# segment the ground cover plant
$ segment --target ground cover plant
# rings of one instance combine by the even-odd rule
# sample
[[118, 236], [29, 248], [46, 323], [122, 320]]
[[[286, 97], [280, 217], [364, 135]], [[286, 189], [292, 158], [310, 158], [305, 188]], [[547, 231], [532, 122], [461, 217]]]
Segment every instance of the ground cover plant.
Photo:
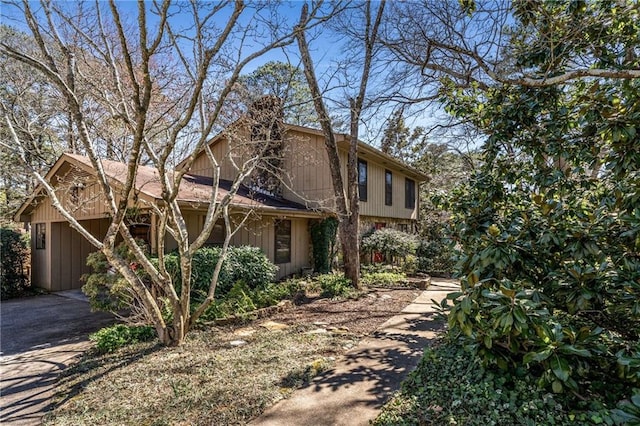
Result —
[[509, 372], [503, 370], [483, 368], [481, 359], [462, 346], [448, 340], [441, 340], [438, 344], [425, 350], [424, 356], [416, 370], [405, 380], [400, 391], [385, 406], [374, 424], [378, 426], [389, 425], [442, 425], [446, 424], [467, 425], [531, 425], [624, 424], [631, 418], [616, 407], [615, 396], [603, 394], [591, 394], [588, 399], [581, 399], [572, 394], [556, 394], [547, 389], [539, 387], [536, 380], [524, 370]]

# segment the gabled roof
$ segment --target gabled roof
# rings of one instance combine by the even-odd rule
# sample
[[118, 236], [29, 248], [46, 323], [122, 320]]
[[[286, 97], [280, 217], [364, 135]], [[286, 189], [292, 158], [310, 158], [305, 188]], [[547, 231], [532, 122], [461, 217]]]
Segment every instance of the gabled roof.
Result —
[[[230, 203], [232, 207], [262, 210], [260, 211], [313, 213], [303, 205], [253, 191], [242, 184]], [[212, 178], [190, 174], [185, 174], [180, 185], [177, 197], [178, 202], [185, 205], [196, 205], [209, 203], [214, 191], [214, 183]], [[147, 166], [139, 165], [134, 186], [139, 195], [151, 202], [160, 202], [162, 198], [162, 186], [157, 169]], [[95, 176], [96, 173], [89, 157], [73, 154], [63, 154], [46, 174], [46, 178], [49, 182], [66, 163]], [[120, 186], [125, 184], [128, 171], [127, 164], [117, 161], [102, 159], [101, 163], [105, 173], [113, 186]], [[27, 200], [20, 207], [14, 217], [15, 221], [26, 220], [36, 206], [38, 201], [47, 196], [43, 187], [39, 186]], [[221, 200], [230, 192], [232, 181], [220, 180], [218, 187], [217, 200]]]

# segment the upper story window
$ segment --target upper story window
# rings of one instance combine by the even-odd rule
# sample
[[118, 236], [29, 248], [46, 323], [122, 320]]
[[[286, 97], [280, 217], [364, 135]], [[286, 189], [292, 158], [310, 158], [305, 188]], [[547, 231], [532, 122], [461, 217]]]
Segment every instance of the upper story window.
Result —
[[392, 187], [392, 182], [393, 176], [391, 171], [387, 170], [385, 170], [385, 205], [390, 206], [392, 205], [393, 196]]
[[415, 185], [415, 181], [409, 178], [405, 178], [405, 207], [409, 209], [414, 209], [415, 207], [416, 196]]
[[359, 201], [367, 201], [367, 192], [368, 170], [368, 166], [367, 162], [361, 159], [358, 159], [358, 179]]
[[274, 263], [279, 264], [291, 262], [291, 220], [277, 220], [275, 223], [275, 250]]
[[35, 248], [38, 249], [45, 249], [46, 247], [46, 224], [44, 223], [36, 223], [35, 226]]

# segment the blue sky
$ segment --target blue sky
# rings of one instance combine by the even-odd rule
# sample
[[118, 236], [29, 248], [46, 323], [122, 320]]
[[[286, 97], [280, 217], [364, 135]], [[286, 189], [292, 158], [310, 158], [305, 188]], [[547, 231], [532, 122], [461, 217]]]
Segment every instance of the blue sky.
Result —
[[[310, 42], [317, 77], [322, 80], [321, 85], [335, 86], [339, 83], [335, 80], [328, 80], [330, 75], [335, 71], [335, 62], [343, 58], [342, 40], [326, 28], [315, 28], [309, 32], [308, 38]], [[244, 74], [249, 73], [267, 62], [276, 60], [300, 65], [298, 46], [294, 43], [284, 48], [273, 50], [250, 63], [245, 67]], [[388, 107], [361, 127], [361, 135], [364, 140], [376, 145], [380, 134], [379, 129], [383, 127], [384, 120], [390, 112]], [[276, 18], [282, 19], [292, 26], [298, 21], [303, 1], [290, 1], [281, 3], [276, 12]], [[10, 6], [2, 4], [2, 22], [25, 30], [29, 29]], [[117, 4], [122, 16], [126, 19], [137, 19], [137, 2], [132, 0], [121, 0]], [[418, 115], [408, 122], [411, 125], [429, 126], [433, 121], [431, 110], [423, 115]], [[329, 94], [330, 98], [338, 99], [343, 98], [345, 93], [354, 94], [355, 88], [346, 91], [343, 87], [335, 88]], [[189, 25], [189, 21], [177, 15], [172, 19], [177, 27], [181, 26], [185, 27]], [[255, 11], [247, 10], [240, 21], [245, 24], [249, 22]], [[233, 5], [226, 8], [218, 19], [218, 23], [230, 15]], [[73, 9], [78, 5], [72, 2], [58, 2], [59, 7]], [[158, 21], [152, 14], [148, 14], [149, 30], [152, 30], [153, 24]], [[373, 74], [371, 91], [375, 90], [376, 79], [381, 76]], [[272, 16], [263, 13], [262, 19], [269, 20]], [[358, 75], [360, 70], [354, 69], [353, 75]], [[249, 3], [247, 8], [252, 9], [255, 4]], [[101, 6], [108, 7], [105, 1]], [[147, 7], [151, 8], [152, 4], [148, 2]], [[35, 9], [38, 4], [32, 3]]]

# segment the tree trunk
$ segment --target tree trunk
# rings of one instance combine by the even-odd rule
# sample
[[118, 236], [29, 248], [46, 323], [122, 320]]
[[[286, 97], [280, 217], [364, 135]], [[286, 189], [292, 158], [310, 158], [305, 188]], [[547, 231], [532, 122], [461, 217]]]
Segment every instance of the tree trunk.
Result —
[[342, 247], [345, 277], [349, 279], [355, 288], [361, 288], [359, 278], [360, 267], [359, 246], [358, 217], [352, 215], [340, 221], [339, 224], [340, 239]]

